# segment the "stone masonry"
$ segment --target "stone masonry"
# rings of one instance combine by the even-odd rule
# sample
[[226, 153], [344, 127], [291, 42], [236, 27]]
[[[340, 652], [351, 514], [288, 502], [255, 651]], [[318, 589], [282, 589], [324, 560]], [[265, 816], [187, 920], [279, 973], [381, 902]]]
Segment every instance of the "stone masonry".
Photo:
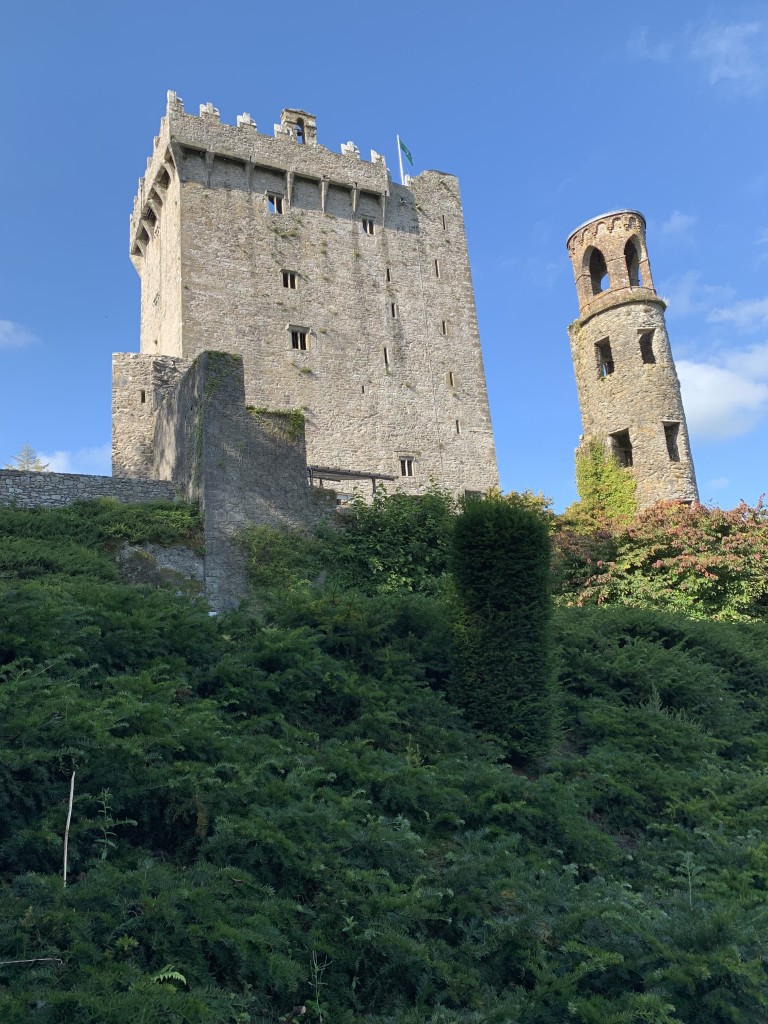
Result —
[[131, 221], [131, 257], [141, 277], [141, 353], [114, 356], [113, 474], [154, 476], [157, 456], [152, 447], [156, 420], [169, 389], [203, 351], [229, 352], [242, 357], [246, 405], [266, 409], [305, 412], [307, 460], [312, 467], [392, 477], [404, 491], [421, 492], [433, 481], [457, 494], [499, 484], [458, 183], [452, 175], [429, 170], [401, 185], [393, 184], [381, 155], [364, 162], [353, 142], [334, 153], [318, 144], [315, 117], [303, 111], [285, 110], [272, 137], [259, 133], [249, 114], [241, 115], [236, 126], [224, 125], [210, 103], [196, 116], [185, 113], [181, 100], [169, 92], [167, 111], [140, 186]]
[[665, 304], [654, 289], [645, 241], [645, 221], [640, 213], [624, 210], [594, 218], [571, 233], [567, 244], [574, 271], [579, 304], [579, 318], [568, 328], [583, 423], [582, 444], [597, 438], [636, 479], [638, 507], [642, 509], [658, 500], [698, 501], [698, 495], [681, 394], [664, 318]]
[[130, 504], [138, 504], [162, 501], [175, 501], [177, 497], [175, 486], [170, 482], [156, 479], [119, 478], [93, 475], [0, 470], [0, 505], [24, 508], [51, 508], [64, 507], [76, 502], [107, 498]]
[[156, 417], [152, 474], [167, 481], [188, 501], [199, 502], [204, 525], [206, 594], [215, 609], [231, 608], [247, 591], [240, 536], [246, 527], [259, 524], [309, 528], [334, 512], [334, 492], [311, 489], [307, 483], [305, 438], [301, 416], [260, 412], [246, 407], [242, 358], [224, 353], [210, 352], [201, 354], [168, 393]]

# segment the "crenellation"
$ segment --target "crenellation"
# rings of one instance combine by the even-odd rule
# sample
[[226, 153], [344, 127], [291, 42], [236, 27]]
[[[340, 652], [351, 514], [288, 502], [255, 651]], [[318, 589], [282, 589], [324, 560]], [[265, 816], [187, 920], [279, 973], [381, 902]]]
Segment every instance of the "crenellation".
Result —
[[199, 115], [202, 119], [216, 123], [220, 123], [220, 111], [210, 102], [204, 104], [200, 104], [199, 111]]

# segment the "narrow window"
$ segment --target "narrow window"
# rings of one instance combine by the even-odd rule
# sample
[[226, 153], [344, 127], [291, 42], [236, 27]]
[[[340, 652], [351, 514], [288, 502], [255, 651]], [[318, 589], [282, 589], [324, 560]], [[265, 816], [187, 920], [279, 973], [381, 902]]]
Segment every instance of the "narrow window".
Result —
[[610, 375], [614, 372], [614, 365], [612, 357], [610, 342], [606, 339], [595, 344], [595, 353], [598, 371], [598, 379], [604, 378]]
[[628, 468], [633, 466], [633, 451], [628, 429], [611, 434], [612, 448], [617, 460], [622, 467]]
[[387, 266], [385, 275], [387, 283], [391, 283], [392, 280], [391, 269]]
[[284, 197], [277, 193], [267, 193], [267, 202], [268, 212], [274, 214], [283, 214], [284, 210]]
[[450, 388], [454, 389], [456, 385], [456, 377], [454, 371], [448, 371], [446, 375], [446, 382]]
[[604, 257], [600, 250], [592, 247], [589, 259], [589, 271], [593, 295], [597, 295], [610, 287], [610, 282], [606, 262]]
[[295, 272], [283, 270], [282, 273], [282, 283], [284, 288], [295, 290], [297, 287], [297, 276]]
[[390, 311], [392, 319], [397, 317], [397, 307], [395, 303], [390, 303]]
[[442, 215], [442, 224], [443, 230], [446, 230], [447, 228], [446, 218], [445, 215]]
[[461, 432], [461, 427], [460, 420], [456, 418], [455, 422], [455, 426], [456, 434], [460, 434]]
[[361, 393], [364, 394], [365, 394], [365, 385], [361, 385]]
[[406, 457], [400, 459], [400, 475], [404, 477], [414, 477], [414, 458]]
[[642, 283], [640, 275], [640, 268], [638, 247], [634, 239], [630, 238], [625, 245], [624, 253], [630, 287], [640, 287]]
[[448, 322], [444, 319], [441, 323], [441, 332], [443, 336], [448, 336]]
[[653, 341], [654, 331], [641, 332], [639, 339], [639, 345], [643, 364], [654, 364], [656, 361], [653, 346]]
[[435, 277], [439, 278], [440, 276], [440, 269], [439, 260], [435, 258], [434, 263], [434, 269]]
[[667, 449], [669, 455], [670, 461], [676, 462], [680, 461], [678, 442], [680, 423], [678, 422], [664, 423], [664, 430]]
[[299, 144], [304, 144], [305, 140], [305, 128], [303, 119], [297, 119], [296, 126], [296, 137]]
[[307, 329], [301, 328], [291, 328], [291, 345], [293, 350], [302, 351], [308, 351], [308, 333]]
[[389, 366], [389, 359], [388, 350], [386, 346], [383, 348], [384, 364], [387, 369]]
[[146, 401], [146, 394], [145, 390], [141, 390], [140, 393], [140, 403], [145, 405]]
[[375, 227], [373, 219], [364, 217], [362, 220], [362, 229], [364, 234], [370, 235], [374, 235]]

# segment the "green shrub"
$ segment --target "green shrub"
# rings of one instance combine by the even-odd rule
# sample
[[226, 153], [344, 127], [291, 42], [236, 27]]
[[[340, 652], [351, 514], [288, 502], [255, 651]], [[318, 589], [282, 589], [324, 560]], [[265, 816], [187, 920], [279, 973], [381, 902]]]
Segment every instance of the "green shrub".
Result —
[[455, 668], [450, 692], [474, 724], [504, 738], [513, 759], [528, 762], [547, 755], [552, 741], [556, 706], [554, 686], [550, 623], [552, 608], [549, 586], [549, 526], [543, 515], [517, 496], [506, 499], [498, 495], [467, 501], [455, 527], [452, 565], [456, 589]]

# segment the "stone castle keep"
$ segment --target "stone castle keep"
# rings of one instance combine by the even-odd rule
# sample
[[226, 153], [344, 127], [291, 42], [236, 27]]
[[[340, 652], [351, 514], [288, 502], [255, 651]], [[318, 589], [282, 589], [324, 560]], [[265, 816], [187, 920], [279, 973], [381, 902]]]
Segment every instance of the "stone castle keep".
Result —
[[353, 142], [335, 154], [318, 144], [315, 117], [303, 111], [285, 109], [272, 137], [259, 134], [249, 114], [239, 116], [237, 126], [223, 125], [210, 103], [192, 117], [172, 92], [131, 217], [131, 257], [141, 279], [141, 354], [113, 357], [113, 475], [177, 478], [167, 446], [167, 409], [193, 361], [205, 351], [225, 352], [242, 358], [244, 406], [262, 410], [300, 410], [305, 418], [307, 463], [312, 483], [330, 482], [343, 492], [364, 480], [394, 482], [404, 491], [421, 492], [433, 481], [452, 492], [483, 491], [499, 483], [458, 184], [454, 176], [427, 170], [404, 186], [393, 184], [381, 155], [364, 162]]
[[[230, 608], [247, 591], [237, 536], [248, 524], [310, 525], [331, 514], [338, 494], [372, 493], [379, 484], [417, 494], [435, 484], [455, 494], [486, 491], [499, 484], [458, 182], [452, 175], [431, 170], [395, 185], [380, 154], [365, 162], [352, 141], [335, 153], [318, 144], [316, 119], [305, 111], [285, 109], [271, 136], [260, 133], [248, 113], [226, 126], [210, 103], [191, 116], [172, 91], [130, 219], [130, 256], [141, 279], [140, 352], [113, 356], [113, 477], [0, 471], [0, 503], [50, 507], [99, 496], [131, 502], [183, 499], [200, 502], [205, 531], [204, 587], [213, 608]], [[641, 214], [622, 211], [597, 217], [573, 232], [568, 241], [579, 301], [579, 318], [569, 328], [585, 441], [599, 439], [635, 477], [640, 508], [660, 499], [698, 500], [680, 392], [664, 320], [665, 305], [653, 288]]]

